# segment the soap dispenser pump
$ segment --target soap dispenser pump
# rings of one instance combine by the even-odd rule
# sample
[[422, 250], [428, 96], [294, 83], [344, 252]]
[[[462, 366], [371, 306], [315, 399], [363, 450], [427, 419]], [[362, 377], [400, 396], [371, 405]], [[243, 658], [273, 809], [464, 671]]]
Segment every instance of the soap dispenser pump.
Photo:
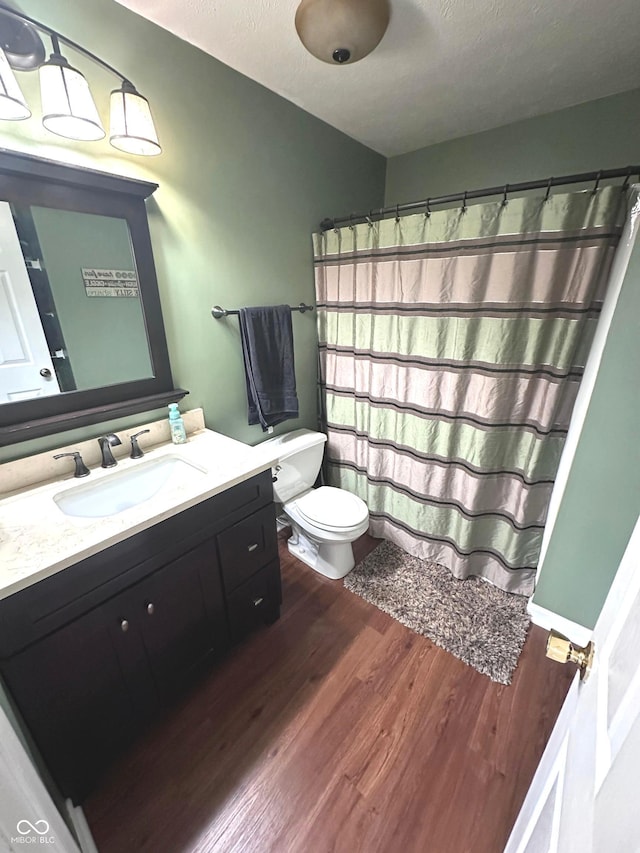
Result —
[[181, 444], [186, 443], [187, 439], [184, 423], [179, 411], [178, 404], [172, 402], [169, 406], [169, 423], [172, 442], [175, 444]]

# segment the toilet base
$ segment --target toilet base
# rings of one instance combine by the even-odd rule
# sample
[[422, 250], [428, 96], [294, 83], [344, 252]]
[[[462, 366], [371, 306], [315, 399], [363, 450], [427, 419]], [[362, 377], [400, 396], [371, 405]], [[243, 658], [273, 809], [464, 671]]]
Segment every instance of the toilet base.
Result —
[[346, 576], [355, 565], [352, 546], [350, 542], [328, 542], [318, 543], [312, 540], [301, 531], [297, 525], [292, 524], [293, 532], [287, 543], [288, 550], [291, 554], [322, 575], [332, 579], [340, 579]]

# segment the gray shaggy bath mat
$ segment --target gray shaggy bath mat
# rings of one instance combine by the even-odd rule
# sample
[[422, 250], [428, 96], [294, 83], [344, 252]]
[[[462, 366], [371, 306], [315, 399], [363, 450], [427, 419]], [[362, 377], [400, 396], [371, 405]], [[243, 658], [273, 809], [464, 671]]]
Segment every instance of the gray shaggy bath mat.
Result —
[[496, 682], [509, 685], [525, 640], [530, 620], [526, 612], [526, 597], [507, 593], [477, 578], [458, 580], [444, 566], [413, 557], [392, 542], [384, 541], [346, 576], [344, 583], [346, 587], [414, 631], [427, 637], [442, 648]]

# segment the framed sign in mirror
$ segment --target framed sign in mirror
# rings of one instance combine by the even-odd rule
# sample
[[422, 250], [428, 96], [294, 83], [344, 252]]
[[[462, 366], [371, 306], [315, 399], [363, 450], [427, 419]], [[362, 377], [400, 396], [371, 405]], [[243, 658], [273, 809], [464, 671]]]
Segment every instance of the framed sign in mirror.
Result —
[[155, 184], [0, 150], [0, 446], [155, 408], [183, 397], [188, 392], [173, 387], [148, 225], [145, 201], [157, 188]]

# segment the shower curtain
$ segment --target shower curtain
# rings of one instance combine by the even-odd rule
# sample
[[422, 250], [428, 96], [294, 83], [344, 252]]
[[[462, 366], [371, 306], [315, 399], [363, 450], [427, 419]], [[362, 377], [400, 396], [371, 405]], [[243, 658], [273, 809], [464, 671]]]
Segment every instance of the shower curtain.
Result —
[[531, 594], [550, 493], [626, 210], [626, 197], [618, 186], [601, 190], [512, 199], [346, 227], [314, 235], [320, 366], [321, 415], [327, 435], [327, 480], [364, 498], [371, 512], [371, 534], [392, 540], [413, 555], [446, 565], [458, 579], [477, 574], [509, 592]]

